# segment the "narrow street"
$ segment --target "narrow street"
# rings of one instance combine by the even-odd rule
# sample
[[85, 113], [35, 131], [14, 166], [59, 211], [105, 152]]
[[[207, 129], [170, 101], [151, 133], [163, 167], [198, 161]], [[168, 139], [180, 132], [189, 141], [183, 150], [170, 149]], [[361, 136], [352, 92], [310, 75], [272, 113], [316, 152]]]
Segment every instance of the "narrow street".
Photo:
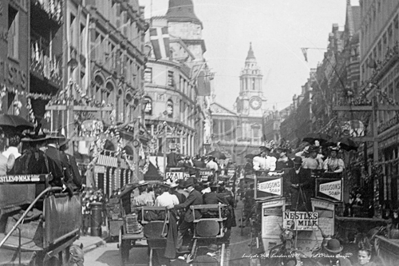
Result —
[[[236, 209], [236, 214], [237, 226], [233, 228], [230, 243], [230, 245], [226, 247], [225, 256], [225, 266], [230, 265], [230, 266], [241, 265], [249, 265], [250, 261], [249, 257], [251, 241], [250, 229], [247, 227], [243, 229], [243, 233], [241, 236], [241, 229], [239, 226], [243, 208], [242, 202], [240, 201]], [[85, 265], [92, 266], [103, 266], [107, 265], [112, 266], [121, 266], [121, 262], [119, 250], [116, 242], [112, 242], [97, 248], [85, 254]], [[136, 248], [131, 250], [129, 256], [131, 259], [129, 265], [148, 265], [148, 254], [146, 248]]]

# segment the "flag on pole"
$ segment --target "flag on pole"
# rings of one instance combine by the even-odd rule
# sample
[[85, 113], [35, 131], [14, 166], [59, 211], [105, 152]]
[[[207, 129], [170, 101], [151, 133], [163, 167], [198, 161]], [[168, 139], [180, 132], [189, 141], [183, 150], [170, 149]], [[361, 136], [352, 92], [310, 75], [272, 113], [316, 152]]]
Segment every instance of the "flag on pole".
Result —
[[308, 48], [301, 48], [303, 54], [306, 62], [308, 62], [307, 52]]
[[198, 78], [199, 74], [202, 70], [205, 65], [205, 62], [201, 62], [197, 64], [196, 64], [191, 67], [190, 76], [191, 80], [196, 80], [194, 79]]
[[197, 82], [198, 90], [198, 96], [209, 96], [211, 95], [210, 82], [210, 73], [206, 73], [205, 71], [201, 71], [198, 76]]
[[170, 54], [169, 38], [168, 29], [167, 27], [163, 27], [161, 28], [151, 28], [150, 31], [150, 38], [153, 49], [154, 56], [158, 61], [158, 59], [169, 58]]
[[367, 62], [367, 67], [374, 69], [378, 67], [377, 66], [376, 60], [375, 60], [371, 57], [370, 57]]

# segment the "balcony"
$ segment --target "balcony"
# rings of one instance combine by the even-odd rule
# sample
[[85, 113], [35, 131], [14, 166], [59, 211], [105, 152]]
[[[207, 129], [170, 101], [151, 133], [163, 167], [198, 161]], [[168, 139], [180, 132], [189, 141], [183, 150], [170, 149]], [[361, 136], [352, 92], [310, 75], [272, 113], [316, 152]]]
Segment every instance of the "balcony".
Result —
[[36, 30], [47, 31], [59, 29], [62, 24], [62, 12], [63, 0], [32, 0], [31, 9], [31, 27]]
[[32, 32], [31, 37], [31, 61], [30, 70], [33, 75], [42, 80], [46, 79], [52, 83], [57, 87], [61, 86], [62, 81], [61, 60], [57, 59], [56, 55], [51, 54], [51, 48], [49, 44], [49, 41], [38, 35]]

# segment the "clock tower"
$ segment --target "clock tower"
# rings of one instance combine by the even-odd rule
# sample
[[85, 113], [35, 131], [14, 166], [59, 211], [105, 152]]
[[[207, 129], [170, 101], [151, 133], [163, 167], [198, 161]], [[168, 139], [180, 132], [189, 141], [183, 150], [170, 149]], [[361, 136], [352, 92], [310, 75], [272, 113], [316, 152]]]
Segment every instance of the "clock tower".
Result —
[[241, 115], [250, 116], [257, 116], [261, 117], [266, 109], [266, 100], [263, 95], [262, 86], [262, 80], [263, 76], [260, 69], [257, 65], [257, 62], [252, 49], [252, 45], [250, 42], [250, 47], [245, 62], [245, 66], [242, 70], [240, 76], [240, 91], [239, 95], [236, 100], [236, 105], [237, 113]]

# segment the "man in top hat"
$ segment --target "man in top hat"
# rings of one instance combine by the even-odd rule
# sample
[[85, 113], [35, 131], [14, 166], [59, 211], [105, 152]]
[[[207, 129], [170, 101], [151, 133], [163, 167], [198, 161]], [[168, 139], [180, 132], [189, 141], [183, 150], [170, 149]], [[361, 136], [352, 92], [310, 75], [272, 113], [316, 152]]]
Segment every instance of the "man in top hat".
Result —
[[302, 167], [304, 169], [319, 170], [323, 169], [323, 161], [318, 155], [320, 148], [319, 146], [310, 146], [308, 150], [309, 154], [309, 157], [303, 158], [303, 162]]
[[339, 149], [339, 147], [329, 147], [330, 154], [324, 162], [323, 165], [323, 169], [327, 171], [325, 172], [332, 173], [342, 173], [345, 167], [344, 162], [342, 159], [337, 157]]
[[[203, 204], [203, 198], [201, 193], [194, 188], [195, 184], [194, 182], [194, 178], [190, 178], [186, 180], [184, 187], [189, 194], [187, 198], [184, 203], [178, 204], [173, 207], [178, 210], [181, 209], [185, 209], [186, 211], [184, 215], [184, 218], [182, 222], [179, 227], [178, 236], [177, 240], [176, 247], [178, 251], [182, 252], [183, 238], [186, 233], [191, 226], [192, 228], [192, 224], [194, 220], [192, 211], [190, 207], [192, 205], [199, 205]], [[196, 209], [195, 214], [195, 218], [201, 218], [201, 212]]]
[[294, 165], [293, 169], [287, 173], [287, 177], [283, 178], [289, 179], [291, 198], [291, 210], [304, 211], [311, 211], [311, 199], [314, 195], [314, 185], [313, 180], [311, 177], [310, 170], [302, 169], [303, 160], [301, 156], [296, 156], [293, 161]]
[[271, 149], [267, 147], [261, 145], [260, 149], [260, 153], [259, 155], [254, 157], [253, 160], [253, 169], [256, 171], [275, 171], [276, 167], [276, 160], [277, 160], [274, 156], [270, 156], [270, 153]]
[[326, 266], [336, 265], [343, 266], [350, 266], [352, 265], [349, 259], [345, 257], [346, 256], [340, 254], [343, 249], [343, 247], [337, 239], [329, 239], [323, 248], [323, 252], [320, 254], [318, 254], [314, 257], [318, 258], [318, 261], [321, 265]]

